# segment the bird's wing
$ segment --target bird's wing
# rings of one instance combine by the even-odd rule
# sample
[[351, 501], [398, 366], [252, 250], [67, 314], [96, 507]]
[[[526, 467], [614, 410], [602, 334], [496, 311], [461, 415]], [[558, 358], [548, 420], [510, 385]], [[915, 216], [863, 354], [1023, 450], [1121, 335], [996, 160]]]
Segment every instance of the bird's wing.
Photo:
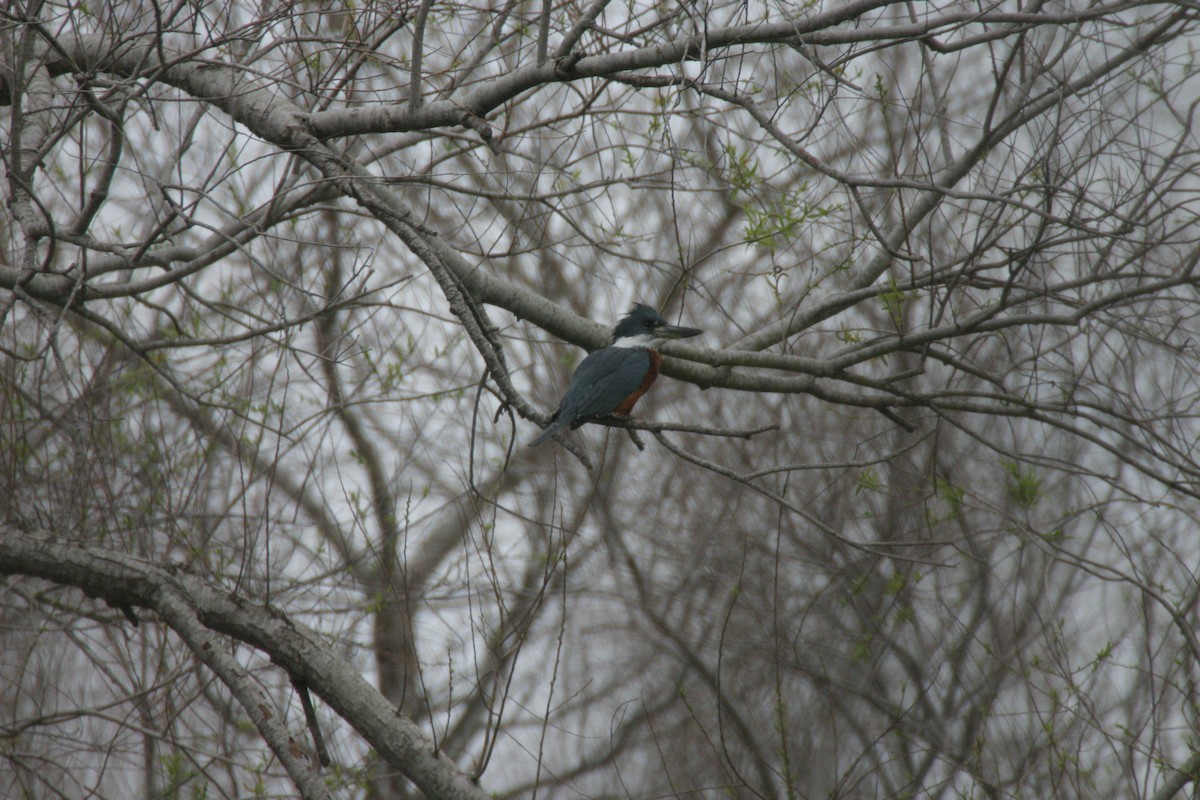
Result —
[[606, 348], [589, 354], [576, 370], [571, 383], [560, 405], [559, 417], [574, 422], [611, 414], [627, 398], [639, 389], [651, 364], [651, 356], [647, 351], [636, 348]]

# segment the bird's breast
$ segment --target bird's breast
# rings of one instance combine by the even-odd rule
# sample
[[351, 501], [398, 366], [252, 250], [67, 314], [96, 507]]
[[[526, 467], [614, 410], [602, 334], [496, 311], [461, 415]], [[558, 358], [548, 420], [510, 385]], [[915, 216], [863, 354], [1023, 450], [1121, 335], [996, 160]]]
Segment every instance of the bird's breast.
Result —
[[630, 414], [635, 404], [649, 389], [655, 381], [660, 371], [662, 358], [660, 353], [656, 350], [647, 348], [645, 352], [649, 357], [649, 364], [641, 383], [636, 390], [625, 399], [617, 408], [614, 413], [618, 415], [626, 415]]

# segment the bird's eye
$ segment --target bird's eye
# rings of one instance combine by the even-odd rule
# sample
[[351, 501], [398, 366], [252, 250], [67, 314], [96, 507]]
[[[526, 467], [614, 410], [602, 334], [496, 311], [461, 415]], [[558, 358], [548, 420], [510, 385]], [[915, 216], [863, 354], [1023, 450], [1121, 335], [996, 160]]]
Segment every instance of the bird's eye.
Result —
[[654, 322], [651, 320], [645, 320], [642, 324], [644, 328], [649, 329], [654, 329]]

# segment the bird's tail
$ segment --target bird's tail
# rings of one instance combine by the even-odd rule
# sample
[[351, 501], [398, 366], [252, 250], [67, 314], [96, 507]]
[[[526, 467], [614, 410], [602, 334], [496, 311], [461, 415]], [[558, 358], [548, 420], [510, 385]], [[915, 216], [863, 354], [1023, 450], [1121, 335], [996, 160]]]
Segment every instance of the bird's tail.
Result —
[[560, 417], [555, 420], [536, 437], [529, 443], [528, 447], [535, 447], [541, 444], [547, 439], [566, 428], [569, 424], [569, 420]]

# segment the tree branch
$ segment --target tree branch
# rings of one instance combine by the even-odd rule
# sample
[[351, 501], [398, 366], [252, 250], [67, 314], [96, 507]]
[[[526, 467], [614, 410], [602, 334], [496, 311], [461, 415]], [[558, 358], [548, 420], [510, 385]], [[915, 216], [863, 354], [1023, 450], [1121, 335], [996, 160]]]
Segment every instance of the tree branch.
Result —
[[[175, 566], [153, 564], [113, 551], [78, 546], [48, 537], [22, 533], [0, 525], [0, 575], [26, 575], [77, 588], [116, 607], [133, 606], [154, 610], [174, 629], [179, 625], [203, 648], [203, 632], [188, 625], [195, 618], [206, 630], [220, 633], [253, 647], [306, 685], [352, 726], [377, 752], [429, 797], [441, 800], [486, 800], [489, 796], [446, 757], [434, 751], [433, 743], [408, 719], [397, 714], [395, 708], [363, 678], [357, 667], [344, 659], [313, 632], [278, 612], [249, 602], [185, 574]], [[194, 609], [194, 618], [183, 612], [182, 608]]]

